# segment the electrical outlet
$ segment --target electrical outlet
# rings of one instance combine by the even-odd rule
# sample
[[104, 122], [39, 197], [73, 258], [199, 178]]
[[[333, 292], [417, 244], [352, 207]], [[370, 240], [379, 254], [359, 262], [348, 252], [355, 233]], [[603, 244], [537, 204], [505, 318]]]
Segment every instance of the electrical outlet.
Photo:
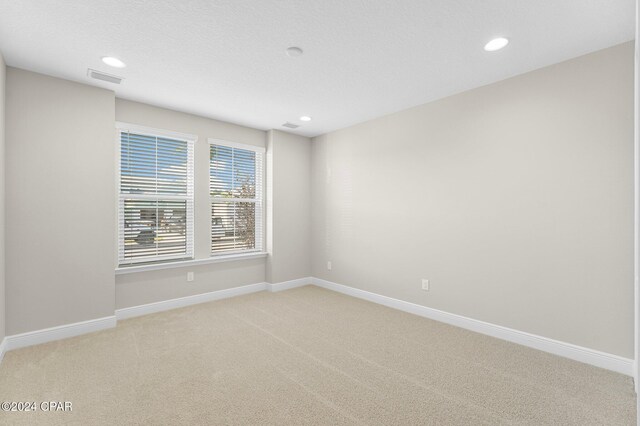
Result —
[[194, 272], [188, 272], [187, 275], [187, 281], [190, 282], [194, 281]]
[[422, 279], [422, 290], [427, 291], [431, 290], [430, 289], [429, 280], [427, 279]]
[[332, 263], [333, 262], [329, 261], [327, 263], [327, 270], [332, 270]]

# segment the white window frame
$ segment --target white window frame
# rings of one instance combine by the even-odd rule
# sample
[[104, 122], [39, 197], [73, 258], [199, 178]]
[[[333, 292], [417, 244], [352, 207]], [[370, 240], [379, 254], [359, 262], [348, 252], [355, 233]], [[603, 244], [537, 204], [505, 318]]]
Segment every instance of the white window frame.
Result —
[[[219, 139], [213, 138], [208, 138], [209, 174], [208, 188], [209, 196], [209, 250], [211, 258], [229, 258], [246, 254], [264, 253], [265, 242], [266, 214], [266, 200], [265, 196], [266, 184], [266, 149], [263, 147]], [[262, 173], [261, 177], [261, 185], [256, 185], [256, 199], [218, 197], [211, 195], [210, 178], [211, 169], [210, 160], [211, 146], [216, 145], [245, 150], [256, 152], [256, 162], [259, 158]], [[256, 201], [260, 201], [260, 215], [256, 214], [256, 220], [255, 227], [261, 231], [255, 233], [255, 247], [251, 249], [237, 250], [233, 250], [216, 253], [212, 253], [212, 234], [211, 219], [212, 206], [215, 200], [234, 201], [239, 202]], [[256, 182], [258, 178], [256, 175]]]
[[[189, 134], [143, 126], [122, 122], [116, 122], [116, 179], [117, 203], [116, 208], [117, 230], [117, 269], [124, 268], [143, 267], [147, 265], [155, 265], [164, 263], [186, 261], [194, 259], [195, 255], [194, 226], [194, 213], [195, 195], [194, 191], [195, 167], [194, 159], [195, 143], [198, 139], [197, 135]], [[136, 133], [156, 137], [175, 139], [187, 142], [187, 196], [175, 195], [125, 194], [121, 193], [121, 136], [122, 132]], [[186, 202], [186, 253], [182, 255], [170, 255], [156, 256], [152, 258], [131, 260], [124, 259], [124, 218], [119, 213], [125, 199], [152, 200], [152, 201], [177, 200]]]

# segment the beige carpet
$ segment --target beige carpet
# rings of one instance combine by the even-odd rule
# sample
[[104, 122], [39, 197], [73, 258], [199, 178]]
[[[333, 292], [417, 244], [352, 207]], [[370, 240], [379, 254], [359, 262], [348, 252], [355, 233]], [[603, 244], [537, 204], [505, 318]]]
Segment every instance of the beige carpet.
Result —
[[315, 287], [309, 286], [273, 294], [264, 292], [121, 321], [115, 329], [9, 352], [0, 367], [0, 401], [72, 401], [72, 413], [0, 413], [0, 424], [154, 425], [201, 424], [263, 425], [310, 424], [337, 425], [355, 424], [370, 425], [497, 425], [501, 424], [560, 425], [634, 425], [636, 413], [631, 378], [394, 310]]

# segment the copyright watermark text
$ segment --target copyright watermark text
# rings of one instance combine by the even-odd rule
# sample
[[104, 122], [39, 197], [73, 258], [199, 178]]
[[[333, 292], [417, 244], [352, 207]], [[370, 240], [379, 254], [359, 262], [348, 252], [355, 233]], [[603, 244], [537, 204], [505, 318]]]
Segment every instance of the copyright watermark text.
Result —
[[31, 401], [5, 401], [0, 403], [0, 409], [5, 412], [33, 412], [37, 411], [52, 412], [72, 412], [72, 402], [68, 401], [45, 401], [41, 402]]

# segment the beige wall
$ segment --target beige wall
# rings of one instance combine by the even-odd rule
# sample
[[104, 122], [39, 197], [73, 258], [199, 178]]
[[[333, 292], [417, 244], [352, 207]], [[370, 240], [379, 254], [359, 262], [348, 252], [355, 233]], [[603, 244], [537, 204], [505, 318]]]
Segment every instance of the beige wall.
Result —
[[268, 224], [267, 245], [270, 255], [266, 266], [266, 280], [271, 283], [276, 283], [311, 276], [310, 259], [310, 182], [311, 148], [309, 138], [271, 129], [268, 133], [267, 172], [267, 220]]
[[[442, 310], [630, 358], [633, 354], [633, 43], [628, 43], [315, 138], [312, 143], [312, 272], [316, 277]], [[421, 278], [431, 279], [431, 291], [421, 291]], [[333, 270], [325, 268], [330, 259]]]
[[114, 92], [8, 67], [6, 80], [6, 330], [8, 335], [113, 315], [114, 311], [115, 158], [114, 139]]
[[5, 237], [5, 92], [6, 68], [4, 60], [0, 51], [0, 343], [6, 334], [5, 329]]
[[[265, 282], [265, 258], [259, 258], [210, 264], [134, 273], [116, 276], [116, 309], [142, 305], [162, 301], [257, 283]], [[194, 272], [194, 281], [190, 282], [186, 281], [187, 270]]]
[[[195, 145], [195, 198], [194, 202], [195, 236], [195, 258], [200, 259], [209, 258], [210, 250], [209, 171], [209, 152], [208, 137], [258, 146], [266, 147], [266, 132], [246, 127], [121, 99], [116, 99], [115, 114], [117, 121], [156, 128], [198, 135], [199, 138]], [[265, 259], [252, 259], [163, 270], [134, 273], [116, 276], [116, 305], [117, 309], [245, 285], [265, 282]], [[194, 282], [187, 282], [186, 276], [188, 271], [194, 271]]]

